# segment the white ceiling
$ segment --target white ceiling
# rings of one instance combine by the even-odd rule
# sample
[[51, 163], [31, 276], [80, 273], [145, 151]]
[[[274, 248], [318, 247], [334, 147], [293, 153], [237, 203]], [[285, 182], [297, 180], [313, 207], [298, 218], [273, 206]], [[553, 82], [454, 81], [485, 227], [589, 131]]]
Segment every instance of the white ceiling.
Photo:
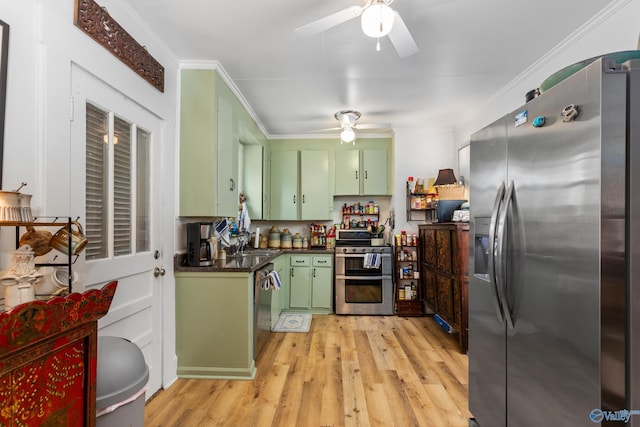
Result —
[[337, 110], [354, 109], [363, 113], [358, 123], [390, 123], [393, 127], [454, 128], [472, 118], [485, 101], [606, 6], [606, 0], [395, 0], [390, 6], [400, 13], [420, 49], [418, 53], [406, 58], [400, 58], [387, 38], [381, 39], [381, 51], [376, 53], [375, 40], [362, 34], [357, 18], [314, 36], [306, 37], [294, 32], [296, 28], [353, 5], [363, 5], [365, 0], [180, 0], [127, 0], [179, 60], [218, 61], [245, 99], [269, 137], [304, 135], [313, 130], [334, 127], [338, 124], [333, 115]]

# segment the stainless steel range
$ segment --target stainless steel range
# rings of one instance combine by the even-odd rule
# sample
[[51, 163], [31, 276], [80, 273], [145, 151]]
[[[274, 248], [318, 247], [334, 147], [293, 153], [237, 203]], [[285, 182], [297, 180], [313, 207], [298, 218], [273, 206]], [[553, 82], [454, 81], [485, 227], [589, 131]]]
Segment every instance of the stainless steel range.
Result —
[[335, 314], [368, 315], [394, 315], [392, 268], [392, 251], [390, 246], [371, 246], [371, 234], [362, 230], [341, 230], [336, 240], [335, 257]]

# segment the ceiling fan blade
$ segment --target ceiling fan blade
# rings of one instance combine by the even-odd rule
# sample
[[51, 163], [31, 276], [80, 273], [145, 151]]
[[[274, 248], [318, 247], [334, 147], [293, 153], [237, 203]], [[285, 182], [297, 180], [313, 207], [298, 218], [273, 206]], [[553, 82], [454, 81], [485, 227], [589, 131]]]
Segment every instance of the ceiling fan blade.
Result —
[[403, 58], [410, 56], [418, 52], [418, 47], [409, 30], [402, 19], [400, 15], [397, 11], [394, 11], [395, 17], [392, 29], [388, 35], [390, 40], [400, 57]]
[[306, 133], [314, 133], [329, 132], [333, 132], [342, 130], [342, 127], [333, 127], [335, 128], [330, 128], [318, 129], [314, 130], [306, 131]]
[[363, 10], [363, 8], [359, 6], [352, 6], [342, 10], [295, 29], [294, 31], [305, 36], [310, 36], [318, 34], [329, 29], [361, 15]]
[[384, 130], [391, 129], [391, 124], [389, 123], [374, 123], [370, 124], [357, 124], [353, 127], [357, 130], [363, 130], [367, 129], [374, 130]]

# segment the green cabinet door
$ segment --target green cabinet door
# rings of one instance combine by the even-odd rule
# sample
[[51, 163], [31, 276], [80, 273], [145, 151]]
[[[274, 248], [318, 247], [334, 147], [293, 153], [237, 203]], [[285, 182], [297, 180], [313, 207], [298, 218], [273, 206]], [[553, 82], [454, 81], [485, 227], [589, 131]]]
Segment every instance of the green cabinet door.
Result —
[[335, 152], [335, 195], [360, 195], [360, 167], [359, 150], [344, 150]]
[[[271, 292], [271, 329], [273, 329], [278, 320], [279, 316], [283, 309], [283, 305], [284, 283], [280, 290], [275, 290]], [[285, 263], [286, 255], [282, 255], [273, 260], [273, 270], [277, 273], [280, 278], [281, 283], [282, 283], [286, 269]]]
[[270, 187], [269, 191], [270, 209], [270, 218], [273, 220], [298, 220], [298, 151], [273, 151], [270, 155]]
[[218, 104], [217, 153], [217, 172], [216, 215], [233, 217], [237, 216], [238, 210], [238, 152], [237, 131], [234, 130], [233, 109], [230, 103], [224, 98], [220, 96], [217, 98]]
[[301, 205], [300, 216], [300, 220], [328, 220], [332, 219], [332, 199], [330, 194], [329, 181], [329, 155], [328, 151], [302, 151], [300, 154], [300, 183], [301, 181], [300, 196]]
[[214, 100], [215, 76], [211, 70], [182, 70], [181, 75], [180, 108], [180, 216], [212, 216], [215, 208], [213, 184], [215, 180], [215, 137], [213, 133], [216, 113]]
[[332, 309], [333, 292], [333, 279], [332, 256], [313, 256], [312, 276], [311, 281], [312, 291], [311, 306], [314, 308], [321, 308]]
[[363, 150], [362, 155], [362, 195], [383, 195], [388, 194], [387, 173], [387, 150], [372, 150]]
[[290, 268], [289, 283], [290, 297], [289, 304], [290, 308], [308, 308], [310, 305], [310, 289], [311, 285], [310, 281], [311, 263], [311, 257], [304, 255], [291, 255], [290, 260]]

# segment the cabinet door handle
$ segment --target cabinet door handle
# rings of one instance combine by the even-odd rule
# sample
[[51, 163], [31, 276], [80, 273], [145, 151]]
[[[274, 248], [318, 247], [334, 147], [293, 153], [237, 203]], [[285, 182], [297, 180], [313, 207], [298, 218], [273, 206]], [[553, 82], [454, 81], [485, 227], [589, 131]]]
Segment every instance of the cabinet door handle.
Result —
[[230, 177], [229, 182], [230, 186], [229, 189], [230, 191], [234, 191], [235, 187], [235, 183], [232, 177], [231, 179]]
[[313, 276], [315, 279], [316, 275], [316, 270], [314, 267], [313, 272]]
[[293, 204], [296, 204], [296, 195], [293, 195]]
[[368, 179], [368, 172], [369, 171], [365, 170], [365, 179]]
[[294, 270], [292, 267], [291, 270], [290, 277], [294, 277]]
[[303, 193], [302, 200], [303, 205], [305, 202], [305, 196]]
[[358, 172], [356, 169], [355, 174], [355, 178], [357, 181], [358, 177]]
[[323, 264], [328, 262], [325, 260], [317, 260], [318, 263], [323, 263]]

